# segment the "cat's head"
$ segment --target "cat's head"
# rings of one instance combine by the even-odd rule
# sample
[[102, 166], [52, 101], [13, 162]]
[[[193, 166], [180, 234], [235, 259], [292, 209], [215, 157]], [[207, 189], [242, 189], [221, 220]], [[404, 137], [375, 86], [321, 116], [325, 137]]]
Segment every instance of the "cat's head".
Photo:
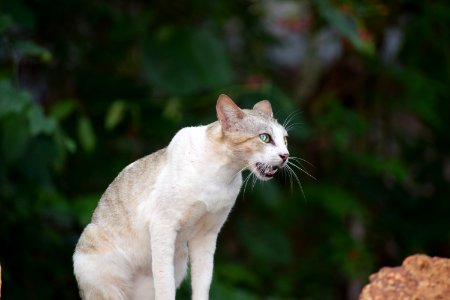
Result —
[[285, 167], [289, 156], [289, 152], [287, 148], [287, 130], [273, 118], [272, 108], [270, 102], [266, 100], [261, 101], [255, 104], [252, 110], [239, 108], [227, 95], [220, 95], [217, 102], [216, 109], [219, 122], [222, 128], [223, 136], [233, 160], [238, 161], [243, 168], [245, 167], [255, 174], [260, 180], [268, 180], [272, 178], [279, 169]]

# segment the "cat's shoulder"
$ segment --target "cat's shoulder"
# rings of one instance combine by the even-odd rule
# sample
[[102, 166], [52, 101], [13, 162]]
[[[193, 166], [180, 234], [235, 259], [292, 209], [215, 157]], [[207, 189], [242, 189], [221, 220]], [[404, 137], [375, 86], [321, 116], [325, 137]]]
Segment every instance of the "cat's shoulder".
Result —
[[159, 168], [166, 160], [167, 154], [167, 148], [165, 147], [143, 157], [135, 161], [128, 165], [119, 173], [118, 178], [123, 177], [129, 175], [135, 176], [142, 175], [149, 170], [155, 170]]
[[204, 139], [207, 128], [207, 126], [195, 126], [191, 127], [186, 127], [179, 130], [174, 136], [170, 144], [169, 143], [169, 148], [170, 150], [171, 146], [178, 145], [186, 145], [193, 144], [191, 143], [197, 144], [203, 140]]
[[207, 129], [207, 126], [199, 125], [201, 126], [197, 126], [185, 127], [179, 130], [175, 135], [175, 137], [179, 136], [181, 137], [185, 137], [185, 136], [189, 137], [201, 135], [204, 135]]

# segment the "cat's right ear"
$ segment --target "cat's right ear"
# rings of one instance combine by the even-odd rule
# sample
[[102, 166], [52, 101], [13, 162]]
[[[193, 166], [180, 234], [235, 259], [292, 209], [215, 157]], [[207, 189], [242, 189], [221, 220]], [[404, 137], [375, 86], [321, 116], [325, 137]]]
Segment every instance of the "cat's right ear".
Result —
[[244, 112], [235, 104], [231, 98], [224, 94], [221, 94], [218, 99], [216, 106], [217, 116], [219, 121], [221, 125], [224, 130], [231, 130], [236, 123], [244, 117]]

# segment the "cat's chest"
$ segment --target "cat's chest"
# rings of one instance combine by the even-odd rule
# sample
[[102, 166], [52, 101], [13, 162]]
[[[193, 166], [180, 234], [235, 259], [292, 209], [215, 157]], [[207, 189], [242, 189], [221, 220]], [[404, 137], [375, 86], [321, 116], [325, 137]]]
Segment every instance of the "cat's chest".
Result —
[[205, 176], [202, 180], [198, 180], [195, 184], [196, 188], [195, 187], [196, 194], [194, 198], [198, 201], [205, 203], [208, 209], [208, 211], [213, 212], [220, 210], [225, 207], [234, 205], [236, 199], [240, 189], [242, 182], [240, 174], [230, 182], [225, 182], [217, 180], [214, 176]]
[[198, 183], [200, 185], [195, 184], [194, 192], [189, 199], [185, 199], [180, 207], [180, 211], [178, 227], [184, 233], [180, 236], [190, 237], [213, 228], [225, 218], [227, 217], [237, 198], [242, 180], [240, 176], [235, 178], [230, 184], [218, 183], [213, 180], [207, 179], [203, 180], [202, 184]]
[[189, 205], [194, 202], [200, 202], [204, 203], [209, 211], [213, 212], [234, 204], [242, 184], [242, 178], [240, 172], [231, 176], [224, 176], [224, 172], [220, 172], [212, 168], [205, 170], [208, 166], [195, 164], [186, 164], [181, 168], [175, 168], [167, 172], [164, 176], [162, 181], [161, 192], [168, 196], [167, 198], [171, 199], [181, 205], [185, 204]]
[[204, 202], [198, 202], [193, 203], [184, 211], [183, 215], [179, 220], [178, 227], [178, 241], [181, 245], [196, 236], [204, 235], [215, 230], [221, 226], [231, 210], [232, 206], [224, 206], [217, 210], [211, 211], [208, 209]]

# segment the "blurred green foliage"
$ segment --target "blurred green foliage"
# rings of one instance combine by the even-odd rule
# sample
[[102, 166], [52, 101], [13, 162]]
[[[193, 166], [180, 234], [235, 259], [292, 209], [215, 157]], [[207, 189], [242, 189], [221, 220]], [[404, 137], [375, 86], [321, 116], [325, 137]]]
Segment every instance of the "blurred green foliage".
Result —
[[[274, 1], [268, 9], [264, 1], [92, 1], [11, 0], [0, 2], [0, 260], [3, 272], [3, 294], [6, 299], [77, 299], [78, 293], [72, 271], [71, 255], [82, 228], [87, 224], [101, 194], [122, 168], [131, 162], [166, 145], [181, 127], [212, 122], [215, 118], [215, 102], [219, 93], [227, 93], [243, 107], [251, 107], [257, 100], [270, 99], [281, 122], [293, 112], [289, 146], [291, 154], [309, 160], [301, 166], [319, 180], [313, 180], [299, 170], [303, 191], [282, 177], [266, 184], [248, 184], [220, 235], [211, 299], [354, 299], [370, 274], [382, 266], [399, 264], [406, 256], [417, 252], [450, 257], [450, 245], [448, 188], [450, 180], [450, 101], [450, 5], [445, 1], [362, 1], [348, 0]], [[283, 37], [270, 30], [282, 23], [285, 31], [302, 37], [302, 43], [309, 47], [303, 60], [288, 66], [277, 63], [268, 53], [283, 42]], [[271, 12], [287, 3], [302, 10], [292, 16], [290, 10], [275, 24], [268, 22]], [[336, 37], [334, 44], [318, 47], [313, 43], [325, 30]], [[332, 48], [341, 49], [334, 59], [323, 65], [319, 53]], [[187, 281], [177, 295], [179, 299], [189, 299], [190, 289]]]

